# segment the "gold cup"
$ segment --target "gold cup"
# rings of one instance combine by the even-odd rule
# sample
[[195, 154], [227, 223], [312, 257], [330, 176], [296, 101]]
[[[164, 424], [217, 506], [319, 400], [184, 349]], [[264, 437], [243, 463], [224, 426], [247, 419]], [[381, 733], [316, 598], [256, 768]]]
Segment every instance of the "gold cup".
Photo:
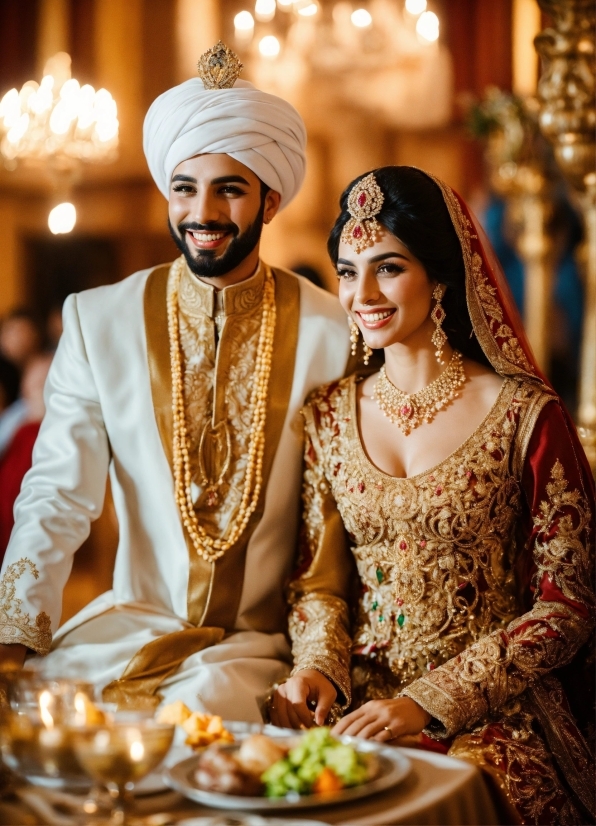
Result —
[[111, 824], [121, 824], [125, 822], [125, 814], [130, 792], [134, 785], [160, 764], [171, 746], [174, 734], [174, 726], [157, 722], [146, 715], [131, 713], [116, 714], [103, 725], [72, 728], [72, 740], [76, 756], [82, 767], [94, 781], [107, 787], [114, 801]]

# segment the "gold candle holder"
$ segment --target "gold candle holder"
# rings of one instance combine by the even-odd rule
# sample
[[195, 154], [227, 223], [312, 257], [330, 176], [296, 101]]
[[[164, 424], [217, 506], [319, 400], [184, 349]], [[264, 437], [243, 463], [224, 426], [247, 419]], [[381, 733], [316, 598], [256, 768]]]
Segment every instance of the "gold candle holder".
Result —
[[87, 709], [92, 707], [93, 685], [65, 680], [41, 680], [35, 675], [25, 674], [10, 683], [7, 690], [8, 704], [3, 706], [0, 724], [0, 748], [4, 762], [13, 771], [33, 784], [51, 788], [90, 789], [90, 781], [80, 766], [73, 749], [71, 726], [87, 720]]

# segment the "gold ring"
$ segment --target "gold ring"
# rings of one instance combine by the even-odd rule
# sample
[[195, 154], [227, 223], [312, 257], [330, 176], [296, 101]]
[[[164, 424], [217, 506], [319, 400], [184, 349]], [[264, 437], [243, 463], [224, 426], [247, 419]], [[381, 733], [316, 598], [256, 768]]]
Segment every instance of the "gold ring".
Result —
[[390, 727], [386, 726], [382, 729], [390, 733], [390, 739], [395, 739], [395, 738], [392, 731]]

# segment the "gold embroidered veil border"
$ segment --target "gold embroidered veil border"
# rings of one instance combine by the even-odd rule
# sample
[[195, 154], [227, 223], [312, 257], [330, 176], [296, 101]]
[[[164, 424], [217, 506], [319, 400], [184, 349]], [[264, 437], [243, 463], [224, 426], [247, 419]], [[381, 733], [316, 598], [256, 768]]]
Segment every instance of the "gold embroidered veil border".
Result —
[[500, 265], [482, 228], [469, 212], [468, 208], [453, 189], [430, 173], [419, 170], [432, 180], [440, 189], [461, 246], [465, 269], [467, 303], [474, 332], [487, 358], [496, 372], [505, 377], [524, 379], [540, 385], [542, 389], [554, 395], [552, 388], [540, 372], [524, 332], [524, 328]]

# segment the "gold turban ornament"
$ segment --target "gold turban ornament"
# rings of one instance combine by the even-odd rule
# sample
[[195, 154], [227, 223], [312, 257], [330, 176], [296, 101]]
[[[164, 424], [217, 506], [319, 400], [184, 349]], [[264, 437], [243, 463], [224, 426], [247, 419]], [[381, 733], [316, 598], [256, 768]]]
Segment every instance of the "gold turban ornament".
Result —
[[244, 67], [235, 53], [220, 40], [215, 46], [205, 52], [200, 58], [197, 65], [199, 76], [207, 90], [232, 88]]

